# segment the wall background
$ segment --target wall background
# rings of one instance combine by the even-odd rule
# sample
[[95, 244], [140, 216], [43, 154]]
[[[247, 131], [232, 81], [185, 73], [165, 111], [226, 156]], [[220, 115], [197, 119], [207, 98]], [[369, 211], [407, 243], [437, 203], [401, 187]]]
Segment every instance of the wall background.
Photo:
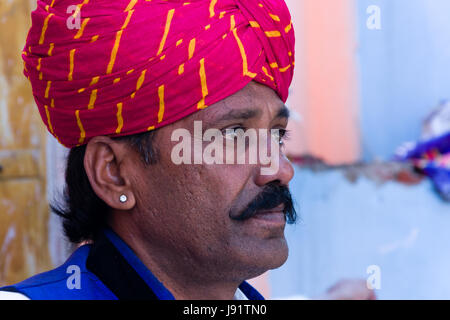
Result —
[[392, 182], [381, 185], [372, 180], [362, 176], [353, 184], [345, 178], [344, 170], [333, 170], [319, 173], [304, 169], [297, 168], [291, 187], [296, 193], [298, 211], [302, 220], [294, 226], [288, 226], [286, 230], [290, 253], [287, 263], [280, 268], [269, 272], [269, 286], [272, 298], [284, 298], [301, 294], [311, 297], [319, 295], [337, 281], [346, 278], [368, 278], [367, 268], [372, 265], [378, 265], [381, 273], [381, 289], [375, 291], [379, 299], [450, 299], [450, 277], [448, 273], [450, 266], [450, 215], [449, 204], [444, 202], [435, 194], [429, 181], [413, 186], [407, 186]]
[[46, 151], [46, 134], [33, 100], [29, 83], [22, 73], [23, 68], [21, 53], [31, 21], [29, 15], [33, 7], [32, 1], [24, 0], [0, 1], [0, 164], [3, 168], [0, 173], [0, 285], [17, 282], [31, 275], [46, 270], [52, 266], [48, 244], [48, 239], [49, 230], [48, 225], [49, 213], [47, 201], [47, 170], [53, 169], [47, 166]]
[[[420, 136], [421, 122], [442, 99], [450, 99], [450, 21], [449, 17], [450, 2], [445, 0], [355, 0], [357, 12], [356, 18], [358, 29], [358, 50], [353, 60], [358, 64], [360, 84], [360, 122], [363, 160], [372, 160], [377, 157], [382, 158], [389, 158], [397, 146], [406, 141], [416, 140]], [[381, 8], [382, 30], [370, 30], [365, 27], [367, 18], [366, 8], [371, 5], [377, 5]]]
[[[308, 18], [301, 22], [294, 13], [297, 34], [316, 34], [301, 40], [306, 52], [324, 42], [320, 47], [323, 51], [308, 58], [298, 56], [308, 67], [300, 89], [303, 106], [296, 108], [301, 117], [317, 125], [311, 132], [306, 124], [302, 124], [304, 139], [297, 140], [291, 146], [293, 154], [299, 143], [303, 143], [302, 152], [319, 155], [331, 164], [360, 160], [370, 162], [390, 159], [397, 147], [407, 141], [415, 141], [420, 137], [422, 122], [441, 100], [450, 99], [450, 3], [445, 0], [370, 0], [334, 1], [330, 8], [325, 1], [301, 0]], [[302, 221], [296, 226], [286, 228], [291, 255], [286, 264], [268, 275], [271, 297], [278, 298], [302, 294], [312, 296], [320, 294], [341, 278], [367, 278], [367, 266], [378, 265], [381, 271], [381, 290], [377, 290], [377, 297], [384, 299], [450, 299], [449, 253], [450, 205], [439, 198], [427, 179], [418, 185], [410, 186], [391, 181], [384, 183], [361, 174], [355, 183], [346, 178], [351, 168], [320, 171], [297, 167], [291, 186]], [[369, 30], [366, 24], [370, 14], [365, 10], [372, 5], [379, 6], [381, 15], [381, 30]], [[322, 126], [316, 124], [330, 118], [339, 121], [347, 118], [345, 126], [354, 128], [346, 132], [333, 129], [331, 124]], [[336, 99], [336, 92], [342, 92], [358, 98], [356, 105]], [[320, 89], [320, 108], [308, 97], [315, 94], [306, 88], [317, 85]], [[304, 77], [304, 70], [297, 63], [296, 77]], [[352, 55], [347, 66], [341, 52]], [[332, 108], [326, 109], [321, 102], [334, 101]], [[358, 141], [358, 148], [349, 148], [349, 141]], [[353, 69], [358, 80], [356, 84], [351, 84]], [[323, 71], [327, 77], [315, 77], [314, 73]], [[312, 134], [321, 137], [307, 144]], [[362, 172], [372, 170], [369, 163]], [[321, 66], [311, 69], [314, 64], [321, 62]], [[339, 157], [331, 150], [340, 150]]]

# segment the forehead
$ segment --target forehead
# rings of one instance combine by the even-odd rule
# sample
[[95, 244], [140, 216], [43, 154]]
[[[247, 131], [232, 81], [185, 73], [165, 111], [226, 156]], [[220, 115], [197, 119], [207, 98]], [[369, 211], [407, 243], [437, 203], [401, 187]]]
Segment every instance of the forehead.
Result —
[[192, 120], [205, 120], [212, 121], [216, 119], [223, 119], [227, 114], [231, 115], [239, 111], [239, 112], [245, 109], [248, 118], [255, 118], [258, 116], [267, 116], [271, 118], [275, 118], [278, 112], [285, 107], [285, 105], [273, 89], [261, 84], [251, 81], [248, 85], [238, 92], [199, 112], [194, 115]]

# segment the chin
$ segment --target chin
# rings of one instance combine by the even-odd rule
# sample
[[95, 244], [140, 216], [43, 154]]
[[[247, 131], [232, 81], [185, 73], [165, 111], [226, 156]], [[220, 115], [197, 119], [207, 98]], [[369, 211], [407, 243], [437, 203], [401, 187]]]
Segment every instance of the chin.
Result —
[[282, 238], [272, 239], [266, 241], [274, 242], [267, 246], [267, 250], [263, 255], [262, 259], [266, 264], [267, 270], [275, 269], [280, 267], [287, 261], [289, 250], [286, 240], [283, 236]]
[[247, 266], [250, 273], [247, 278], [253, 278], [267, 271], [281, 267], [287, 260], [289, 251], [285, 237], [280, 238], [266, 239], [263, 243], [259, 243], [255, 246], [248, 246], [246, 249], [247, 254], [243, 257], [244, 263]]

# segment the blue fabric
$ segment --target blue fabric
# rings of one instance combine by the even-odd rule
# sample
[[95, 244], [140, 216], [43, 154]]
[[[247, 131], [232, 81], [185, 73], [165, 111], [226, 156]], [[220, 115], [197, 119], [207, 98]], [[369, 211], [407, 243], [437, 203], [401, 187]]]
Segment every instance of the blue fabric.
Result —
[[412, 145], [409, 150], [403, 151], [403, 153], [395, 157], [396, 160], [407, 161], [412, 161], [416, 167], [431, 179], [435, 188], [442, 197], [445, 200], [450, 202], [450, 133], [445, 134], [433, 139]]
[[[20, 292], [33, 300], [117, 300], [117, 297], [102, 283], [98, 277], [86, 268], [86, 261], [92, 245], [84, 245], [77, 249], [62, 266], [47, 272], [32, 277], [14, 285], [0, 288], [0, 290]], [[159, 299], [164, 300], [174, 300], [174, 296], [170, 292], [151, 272], [140, 260], [126, 243], [115, 233], [110, 228], [103, 231], [113, 245], [118, 249], [120, 253], [139, 275], [152, 290]], [[67, 282], [70, 282], [73, 272], [68, 272], [68, 268], [74, 265], [80, 268], [81, 289], [69, 289]], [[265, 300], [251, 285], [244, 281], [239, 287], [242, 292], [247, 296], [249, 300]]]
[[248, 283], [245, 280], [239, 287], [240, 289], [245, 295], [249, 300], [265, 300], [263, 296], [255, 289]]
[[128, 245], [114, 232], [110, 229], [106, 229], [105, 234], [108, 238], [114, 245], [118, 249], [121, 254], [133, 268], [152, 290], [155, 294], [160, 300], [175, 300], [174, 296], [164, 286], [151, 272], [141, 261], [134, 253]]
[[[76, 250], [63, 265], [53, 270], [34, 276], [15, 285], [2, 288], [0, 290], [13, 291], [19, 292], [34, 300], [117, 300], [117, 297], [92, 273], [86, 269], [86, 260], [88, 256], [91, 245], [84, 245]], [[67, 273], [68, 268], [72, 265], [78, 266], [80, 270], [81, 289], [68, 289], [67, 282], [73, 273]]]

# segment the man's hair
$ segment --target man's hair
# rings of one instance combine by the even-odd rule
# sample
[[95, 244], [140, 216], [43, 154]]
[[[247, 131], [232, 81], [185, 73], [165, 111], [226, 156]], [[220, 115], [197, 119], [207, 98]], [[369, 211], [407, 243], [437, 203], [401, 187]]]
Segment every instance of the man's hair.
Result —
[[[66, 185], [64, 191], [62, 203], [57, 201], [50, 205], [53, 212], [62, 217], [64, 231], [67, 238], [74, 243], [78, 243], [88, 240], [93, 240], [101, 229], [106, 226], [108, 216], [110, 209], [108, 205], [96, 195], [90, 183], [84, 167], [84, 159], [87, 145], [71, 148], [68, 155], [65, 176]], [[158, 153], [153, 144], [156, 131], [152, 131], [128, 136], [113, 138], [113, 140], [120, 141], [126, 143], [139, 154], [142, 161], [145, 165], [150, 165], [158, 162]]]

